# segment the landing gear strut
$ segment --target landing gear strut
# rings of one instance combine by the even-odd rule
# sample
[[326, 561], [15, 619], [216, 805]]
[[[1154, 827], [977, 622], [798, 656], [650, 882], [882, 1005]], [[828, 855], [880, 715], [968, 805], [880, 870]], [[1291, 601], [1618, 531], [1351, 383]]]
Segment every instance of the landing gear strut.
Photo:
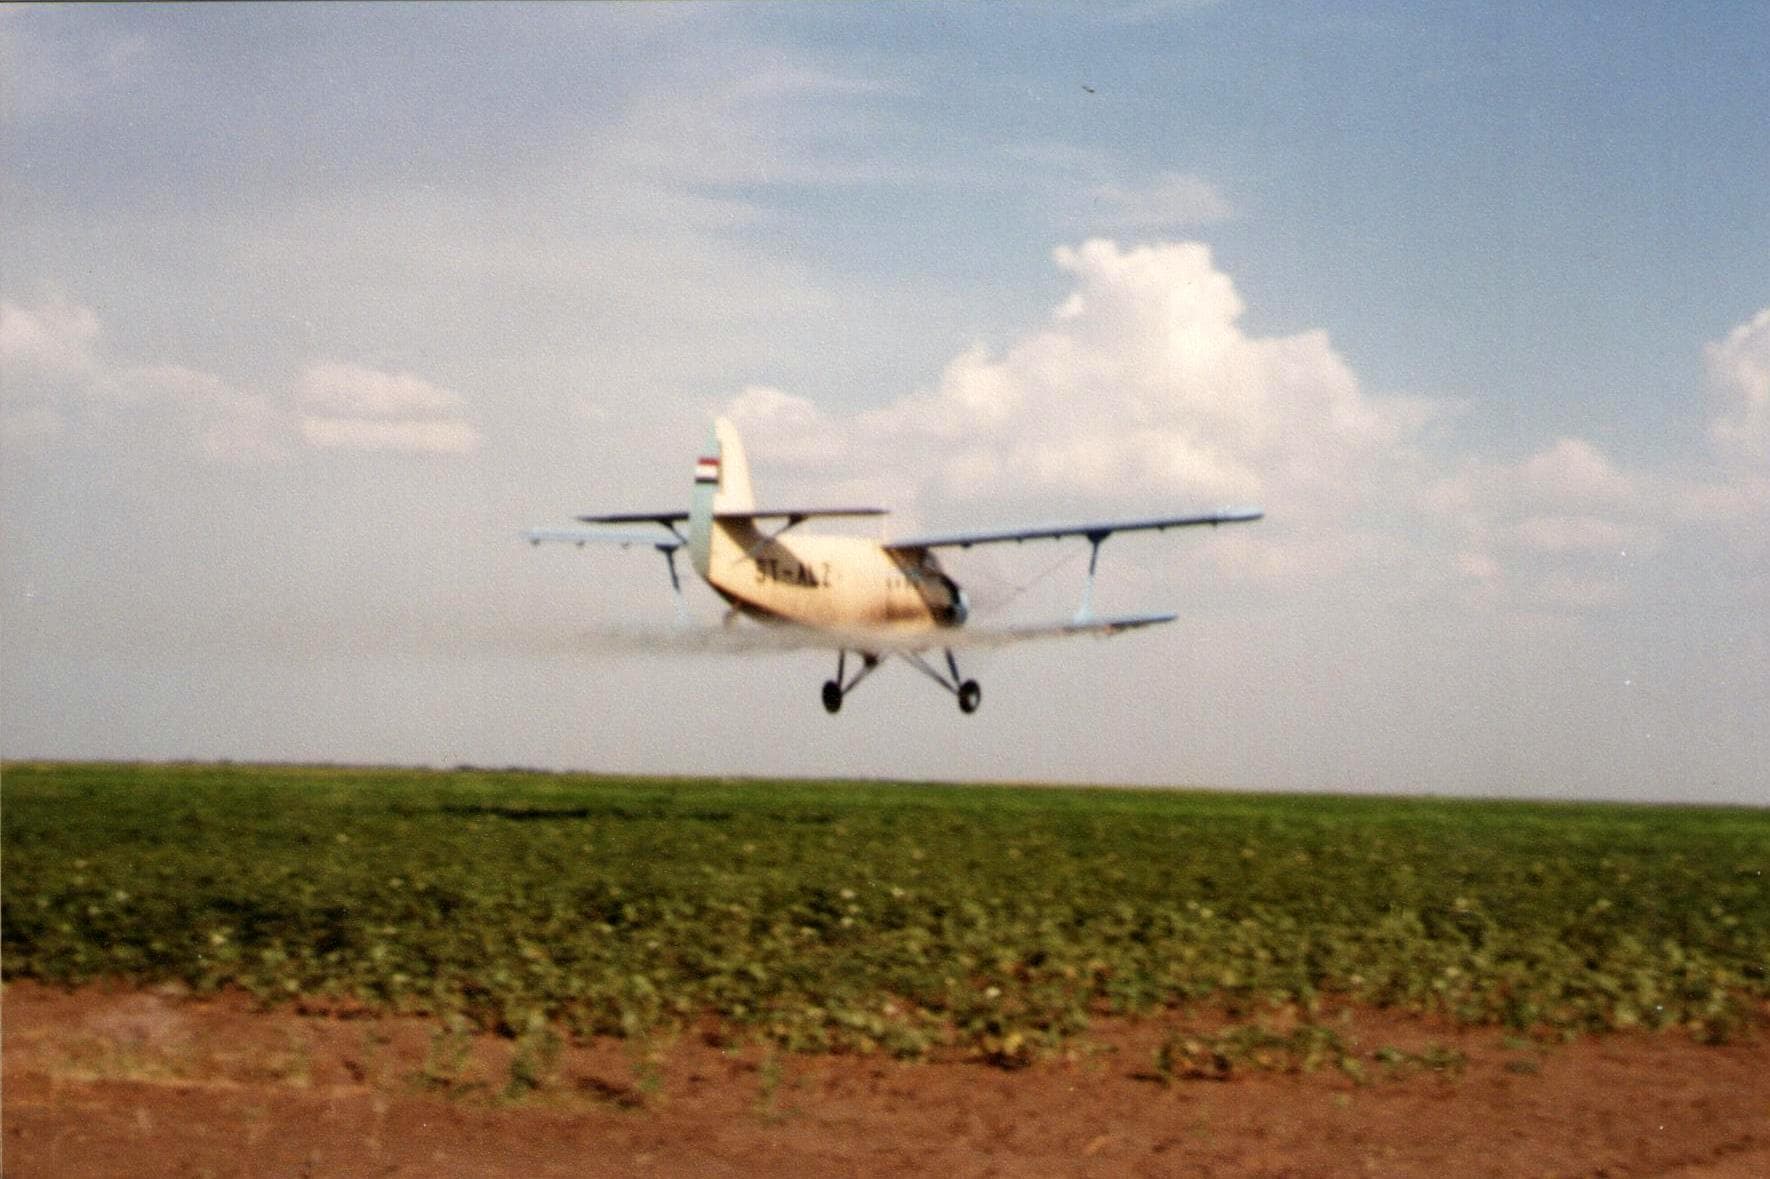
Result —
[[[980, 705], [982, 694], [980, 685], [973, 679], [961, 679], [952, 650], [944, 649], [946, 675], [932, 666], [917, 651], [894, 652], [955, 696], [961, 712], [968, 715], [976, 712]], [[845, 681], [847, 650], [840, 650], [835, 678], [822, 685], [822, 704], [830, 715], [839, 712], [845, 696], [879, 665], [881, 657], [872, 653], [860, 652], [863, 666], [852, 678]]]
[[839, 712], [845, 695], [851, 691], [879, 665], [879, 656], [861, 651], [862, 667], [852, 678], [844, 682], [847, 653], [844, 649], [839, 651], [838, 666], [835, 678], [825, 682], [822, 688], [822, 702], [826, 711], [831, 714]]

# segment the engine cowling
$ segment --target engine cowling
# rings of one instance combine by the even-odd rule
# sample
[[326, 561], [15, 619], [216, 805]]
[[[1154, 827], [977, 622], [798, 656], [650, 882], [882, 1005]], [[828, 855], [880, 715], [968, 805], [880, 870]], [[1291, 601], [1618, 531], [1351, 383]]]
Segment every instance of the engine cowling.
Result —
[[943, 592], [944, 600], [935, 604], [934, 615], [936, 620], [941, 626], [956, 627], [964, 625], [970, 614], [969, 600], [964, 590], [945, 573], [936, 574], [935, 580]]

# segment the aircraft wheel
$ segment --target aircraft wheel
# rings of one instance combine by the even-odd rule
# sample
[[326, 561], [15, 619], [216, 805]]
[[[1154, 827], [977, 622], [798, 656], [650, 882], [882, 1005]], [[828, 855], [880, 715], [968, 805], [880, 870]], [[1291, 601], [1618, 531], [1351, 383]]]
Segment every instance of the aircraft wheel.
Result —
[[975, 680], [968, 680], [961, 684], [958, 693], [958, 700], [961, 711], [966, 714], [974, 713], [979, 707], [981, 700], [981, 688]]
[[843, 693], [840, 685], [835, 680], [825, 682], [822, 689], [822, 702], [826, 711], [831, 714], [835, 714], [840, 710], [843, 699]]

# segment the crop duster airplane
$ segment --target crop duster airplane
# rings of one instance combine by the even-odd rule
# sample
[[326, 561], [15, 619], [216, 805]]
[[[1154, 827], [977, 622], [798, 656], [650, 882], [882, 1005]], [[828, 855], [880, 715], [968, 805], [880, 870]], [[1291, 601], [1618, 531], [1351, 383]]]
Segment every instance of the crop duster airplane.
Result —
[[[723, 418], [713, 424], [708, 447], [696, 463], [691, 510], [577, 516], [587, 528], [537, 528], [523, 534], [530, 542], [645, 544], [665, 555], [680, 621], [685, 615], [675, 554], [685, 547], [695, 572], [738, 613], [770, 624], [799, 628], [802, 635], [838, 652], [836, 676], [822, 685], [822, 701], [827, 712], [838, 713], [845, 697], [889, 655], [905, 660], [955, 696], [962, 713], [976, 712], [982, 697], [977, 681], [961, 677], [953, 651], [968, 634], [971, 606], [967, 593], [941, 568], [936, 550], [1038, 540], [1085, 539], [1091, 546], [1087, 579], [1079, 608], [1067, 622], [993, 629], [982, 636], [995, 643], [1082, 634], [1106, 635], [1176, 620], [1173, 612], [1096, 617], [1091, 605], [1101, 543], [1116, 533], [1255, 521], [1263, 514], [1256, 508], [1228, 509], [1212, 513], [931, 535], [882, 542], [862, 537], [789, 533], [809, 520], [884, 516], [882, 508], [757, 509], [739, 433]], [[943, 653], [944, 670], [924, 656], [937, 648]], [[848, 655], [857, 655], [860, 666], [849, 676]], [[629, 526], [655, 524], [658, 531], [636, 531]]]

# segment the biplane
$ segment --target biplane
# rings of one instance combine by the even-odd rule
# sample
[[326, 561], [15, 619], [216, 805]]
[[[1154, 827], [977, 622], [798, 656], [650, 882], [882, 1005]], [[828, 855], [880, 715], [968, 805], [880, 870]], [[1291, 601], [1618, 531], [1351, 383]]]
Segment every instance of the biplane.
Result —
[[730, 607], [728, 621], [743, 616], [774, 627], [789, 627], [837, 654], [835, 676], [822, 685], [822, 704], [829, 713], [839, 712], [846, 697], [889, 656], [899, 657], [953, 695], [963, 713], [976, 712], [982, 695], [978, 681], [961, 676], [954, 650], [973, 625], [971, 598], [940, 564], [939, 551], [1035, 541], [1085, 540], [1091, 547], [1081, 602], [1072, 617], [1051, 623], [997, 627], [986, 633], [996, 643], [1080, 635], [1109, 635], [1175, 621], [1173, 611], [1097, 616], [1092, 604], [1101, 546], [1115, 534], [1250, 522], [1263, 517], [1258, 508], [1236, 508], [1202, 513], [934, 534], [887, 540], [794, 531], [807, 522], [884, 517], [886, 510], [874, 507], [756, 508], [745, 450], [732, 423], [719, 418], [695, 466], [692, 502], [687, 511], [641, 511], [577, 516], [578, 527], [532, 529], [522, 535], [534, 545], [549, 542], [651, 547], [665, 556], [679, 621], [687, 618], [677, 554], [686, 549], [692, 570]]

